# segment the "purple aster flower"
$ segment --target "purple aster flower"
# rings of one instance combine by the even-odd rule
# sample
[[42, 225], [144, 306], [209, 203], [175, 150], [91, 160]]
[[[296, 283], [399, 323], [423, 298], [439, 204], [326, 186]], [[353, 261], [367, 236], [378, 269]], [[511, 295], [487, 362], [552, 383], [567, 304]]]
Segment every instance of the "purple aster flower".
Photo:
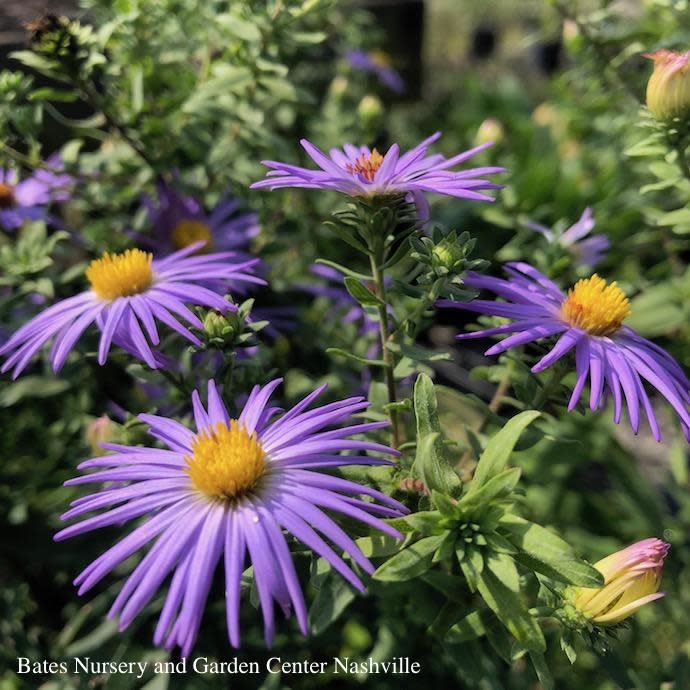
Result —
[[405, 88], [405, 83], [398, 71], [393, 68], [391, 59], [387, 54], [381, 51], [365, 51], [358, 49], [348, 51], [346, 55], [347, 60], [352, 67], [357, 70], [374, 74], [381, 84], [398, 94], [404, 93]]
[[69, 187], [73, 181], [70, 175], [62, 173], [63, 165], [59, 156], [53, 156], [45, 162], [50, 169], [38, 169], [31, 175], [21, 181], [16, 170], [0, 168], [0, 225], [6, 230], [18, 229], [25, 221], [48, 220], [48, 205], [55, 201], [63, 201], [69, 199]]
[[98, 350], [98, 363], [103, 365], [113, 342], [153, 368], [165, 367], [165, 358], [152, 351], [150, 344], [158, 346], [159, 338], [156, 322], [161, 322], [197, 346], [202, 344], [179, 319], [196, 328], [203, 329], [202, 321], [187, 307], [194, 304], [225, 312], [233, 307], [221, 295], [208, 287], [209, 281], [216, 285], [233, 282], [264, 283], [262, 279], [252, 275], [251, 268], [258, 260], [236, 262], [235, 254], [228, 252], [192, 256], [202, 245], [197, 243], [163, 259], [153, 260], [153, 256], [138, 249], [131, 249], [119, 254], [107, 254], [91, 262], [85, 273], [91, 286], [89, 290], [55, 304], [20, 328], [0, 349], [6, 359], [0, 371], [13, 370], [13, 378], [17, 377], [44, 344], [53, 339], [50, 356], [55, 373], [60, 369], [74, 345], [85, 329], [95, 322], [101, 334]]
[[369, 405], [363, 398], [351, 398], [306, 410], [326, 386], [322, 386], [276, 420], [277, 408], [268, 407], [270, 396], [281, 380], [275, 380], [263, 387], [255, 386], [237, 419], [230, 419], [213, 381], [208, 382], [208, 405], [204, 408], [196, 391], [192, 397], [195, 431], [172, 419], [151, 415], [139, 415], [166, 449], [104, 444], [113, 454], [84, 461], [79, 468], [99, 468], [97, 472], [69, 480], [67, 484], [107, 483], [104, 490], [76, 500], [62, 518], [66, 520], [96, 511], [103, 511], [57, 533], [56, 541], [145, 516], [149, 518], [87, 567], [74, 581], [82, 595], [146, 544], [153, 544], [123, 585], [108, 615], [117, 618], [123, 631], [158, 592], [166, 578], [172, 577], [154, 635], [154, 644], [170, 649], [179, 646], [186, 657], [194, 646], [214, 575], [221, 560], [224, 568], [227, 623], [230, 643], [238, 648], [241, 581], [246, 559], [251, 564], [263, 616], [266, 643], [270, 646], [274, 632], [274, 606], [276, 602], [287, 618], [294, 610], [301, 632], [308, 634], [307, 610], [285, 534], [290, 534], [323, 559], [357, 590], [364, 591], [363, 582], [337, 551], [342, 551], [366, 573], [373, 573], [373, 566], [331, 514], [337, 513], [399, 539], [401, 535], [379, 518], [406, 514], [405, 506], [376, 490], [317, 470], [358, 464], [371, 465], [391, 464], [387, 460], [362, 453], [397, 454], [387, 446], [350, 437], [386, 426], [385, 421], [338, 426]]
[[230, 196], [223, 197], [210, 213], [206, 212], [199, 201], [163, 183], [158, 183], [157, 188], [157, 198], [156, 202], [146, 196], [144, 200], [153, 228], [152, 235], [137, 234], [137, 238], [141, 245], [163, 256], [200, 241], [206, 242], [203, 251], [229, 251], [246, 250], [251, 239], [261, 231], [256, 213], [238, 213], [240, 201]]
[[615, 424], [620, 422], [622, 409], [625, 404], [632, 429], [636, 434], [640, 424], [640, 409], [644, 410], [655, 439], [662, 440], [659, 428], [644, 382], [656, 389], [669, 403], [680, 419], [685, 434], [690, 441], [690, 382], [678, 364], [668, 353], [623, 324], [630, 311], [629, 301], [615, 282], [608, 284], [597, 275], [579, 281], [565, 294], [550, 280], [530, 265], [521, 262], [508, 264], [505, 269], [508, 280], [469, 273], [465, 282], [470, 287], [490, 290], [506, 302], [478, 300], [463, 304], [441, 299], [440, 305], [510, 319], [511, 323], [456, 336], [460, 339], [512, 334], [486, 351], [486, 355], [495, 355], [515, 347], [554, 336], [559, 336], [552, 348], [531, 368], [534, 373], [545, 370], [573, 350], [577, 377], [568, 407], [571, 411], [580, 399], [588, 379], [590, 386], [589, 404], [592, 411], [604, 407], [609, 398], [613, 399]]
[[596, 225], [590, 208], [588, 206], [584, 211], [578, 221], [560, 234], [542, 225], [531, 222], [527, 223], [527, 227], [543, 235], [549, 244], [559, 245], [571, 253], [578, 265], [583, 266], [594, 267], [604, 259], [610, 247], [610, 240], [605, 235], [597, 235], [593, 237], [587, 237]]
[[366, 196], [403, 194], [416, 203], [420, 216], [424, 219], [428, 218], [429, 208], [423, 193], [429, 192], [473, 200], [493, 201], [492, 197], [479, 191], [501, 188], [479, 176], [506, 171], [499, 167], [483, 167], [454, 172], [450, 169], [489, 147], [490, 143], [479, 146], [448, 159], [440, 154], [427, 155], [428, 146], [440, 137], [441, 133], [437, 132], [401, 156], [398, 144], [393, 144], [384, 155], [365, 146], [357, 147], [347, 143], [342, 149], [332, 148], [329, 157], [306, 139], [301, 140], [302, 146], [320, 169], [314, 170], [275, 161], [261, 161], [266, 166], [271, 168], [265, 179], [252, 184], [251, 188], [275, 188], [294, 187], [333, 190], [352, 196]]

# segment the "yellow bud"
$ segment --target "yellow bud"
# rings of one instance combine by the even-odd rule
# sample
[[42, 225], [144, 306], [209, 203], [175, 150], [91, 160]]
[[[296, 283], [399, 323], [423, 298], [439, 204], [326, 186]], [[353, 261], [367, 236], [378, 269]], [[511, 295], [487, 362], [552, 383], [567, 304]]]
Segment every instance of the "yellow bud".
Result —
[[362, 121], [369, 122], [376, 120], [382, 116], [384, 111], [383, 105], [381, 101], [378, 97], [371, 95], [367, 95], [363, 97], [358, 106], [357, 112]]
[[480, 125], [475, 136], [474, 143], [477, 146], [492, 142], [492, 143], [497, 144], [503, 140], [505, 132], [502, 123], [498, 120], [494, 118], [487, 118]]
[[646, 97], [647, 106], [651, 114], [658, 120], [667, 120], [678, 117], [684, 118], [690, 115], [690, 52], [678, 53], [663, 49], [643, 55], [653, 60], [654, 64], [653, 72], [647, 84]]
[[650, 538], [638, 542], [599, 561], [593, 566], [604, 576], [604, 586], [599, 588], [570, 587], [566, 593], [566, 599], [569, 605], [586, 620], [601, 626], [614, 625], [623, 621], [644, 605], [664, 596], [659, 590], [664, 560], [670, 546], [659, 539]]

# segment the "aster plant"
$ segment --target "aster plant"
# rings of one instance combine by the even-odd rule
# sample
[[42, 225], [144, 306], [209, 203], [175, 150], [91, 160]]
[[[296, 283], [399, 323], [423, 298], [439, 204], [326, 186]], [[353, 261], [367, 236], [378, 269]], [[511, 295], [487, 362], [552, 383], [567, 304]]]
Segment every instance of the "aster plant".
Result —
[[[308, 632], [307, 610], [285, 534], [290, 534], [331, 565], [354, 589], [365, 591], [356, 567], [370, 574], [375, 569], [345, 530], [326, 511], [344, 516], [393, 537], [402, 536], [381, 519], [403, 515], [408, 509], [393, 499], [371, 488], [319, 471], [353, 465], [382, 465], [396, 451], [372, 441], [350, 438], [383, 427], [385, 422], [346, 424], [349, 418], [369, 405], [361, 398], [351, 398], [308, 409], [325, 388], [317, 389], [283, 414], [269, 405], [271, 394], [280, 383], [279, 379], [254, 388], [236, 419], [230, 417], [213, 381], [208, 382], [208, 400], [205, 408], [195, 390], [193, 396], [194, 430], [168, 418], [144, 414], [139, 418], [150, 427], [149, 433], [167, 448], [103, 445], [114, 453], [83, 462], [80, 468], [98, 470], [67, 482], [71, 485], [108, 483], [104, 489], [74, 502], [73, 507], [61, 517], [68, 520], [101, 511], [59, 532], [55, 538], [61, 540], [147, 515], [148, 519], [87, 567], [74, 581], [83, 595], [132, 554], [151, 543], [151, 547], [123, 585], [108, 615], [119, 618], [119, 629], [124, 630], [156, 594], [168, 576], [172, 577], [154, 636], [155, 644], [171, 649], [179, 645], [183, 656], [188, 656], [196, 640], [215, 571], [222, 560], [225, 580], [227, 628], [231, 645], [240, 646], [241, 581], [246, 562], [252, 565], [263, 617], [266, 644], [270, 646], [274, 635], [274, 608], [276, 603], [288, 618], [293, 612], [304, 635]], [[353, 563], [348, 564], [337, 551], [344, 552]]]

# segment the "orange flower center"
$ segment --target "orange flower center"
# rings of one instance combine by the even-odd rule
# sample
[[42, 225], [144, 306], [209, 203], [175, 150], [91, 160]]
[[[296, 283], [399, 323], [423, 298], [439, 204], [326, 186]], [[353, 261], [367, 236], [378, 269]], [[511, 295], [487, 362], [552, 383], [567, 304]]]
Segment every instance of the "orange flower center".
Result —
[[369, 182], [373, 182], [375, 174], [381, 167], [384, 157], [374, 148], [368, 158], [365, 154], [361, 154], [355, 163], [346, 165], [346, 170], [353, 174], [360, 174]]
[[14, 187], [8, 184], [4, 183], [0, 183], [0, 209], [8, 209], [14, 206], [16, 201], [14, 193]]
[[618, 330], [631, 311], [629, 301], [615, 281], [609, 284], [595, 273], [591, 278], [579, 280], [570, 290], [561, 307], [561, 314], [564, 320], [574, 327], [581, 329], [592, 335], [603, 336], [611, 335]]

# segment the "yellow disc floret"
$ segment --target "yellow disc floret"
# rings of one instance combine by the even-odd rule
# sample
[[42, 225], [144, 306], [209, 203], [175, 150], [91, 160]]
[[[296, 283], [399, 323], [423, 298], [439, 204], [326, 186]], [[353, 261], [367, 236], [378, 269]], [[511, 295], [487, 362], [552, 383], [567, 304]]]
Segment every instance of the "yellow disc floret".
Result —
[[346, 167], [347, 171], [354, 174], [356, 173], [361, 175], [369, 182], [373, 182], [376, 173], [383, 163], [384, 158], [375, 147], [368, 157], [363, 153], [359, 156], [354, 164], [348, 164]]
[[603, 336], [611, 335], [617, 331], [630, 313], [629, 300], [615, 282], [608, 284], [599, 275], [595, 274], [587, 279], [581, 279], [569, 290], [568, 295], [561, 307], [561, 315], [570, 325], [583, 330], [592, 335]]
[[154, 277], [152, 269], [152, 254], [136, 249], [129, 249], [122, 253], [116, 254], [105, 253], [102, 257], [91, 262], [85, 272], [93, 290], [97, 296], [104, 300], [113, 300], [121, 297], [134, 295], [146, 291], [152, 284]]
[[171, 234], [171, 241], [174, 248], [179, 250], [200, 241], [204, 241], [207, 243], [198, 251], [209, 251], [212, 247], [212, 234], [207, 224], [199, 220], [187, 219], [183, 219], [176, 224]]
[[256, 433], [250, 435], [238, 421], [230, 420], [229, 424], [219, 422], [209, 431], [200, 432], [192, 441], [192, 454], [187, 457], [187, 471], [195, 488], [210, 497], [230, 499], [238, 497], [249, 492], [254, 488], [266, 471], [266, 457], [263, 449], [257, 438]]

